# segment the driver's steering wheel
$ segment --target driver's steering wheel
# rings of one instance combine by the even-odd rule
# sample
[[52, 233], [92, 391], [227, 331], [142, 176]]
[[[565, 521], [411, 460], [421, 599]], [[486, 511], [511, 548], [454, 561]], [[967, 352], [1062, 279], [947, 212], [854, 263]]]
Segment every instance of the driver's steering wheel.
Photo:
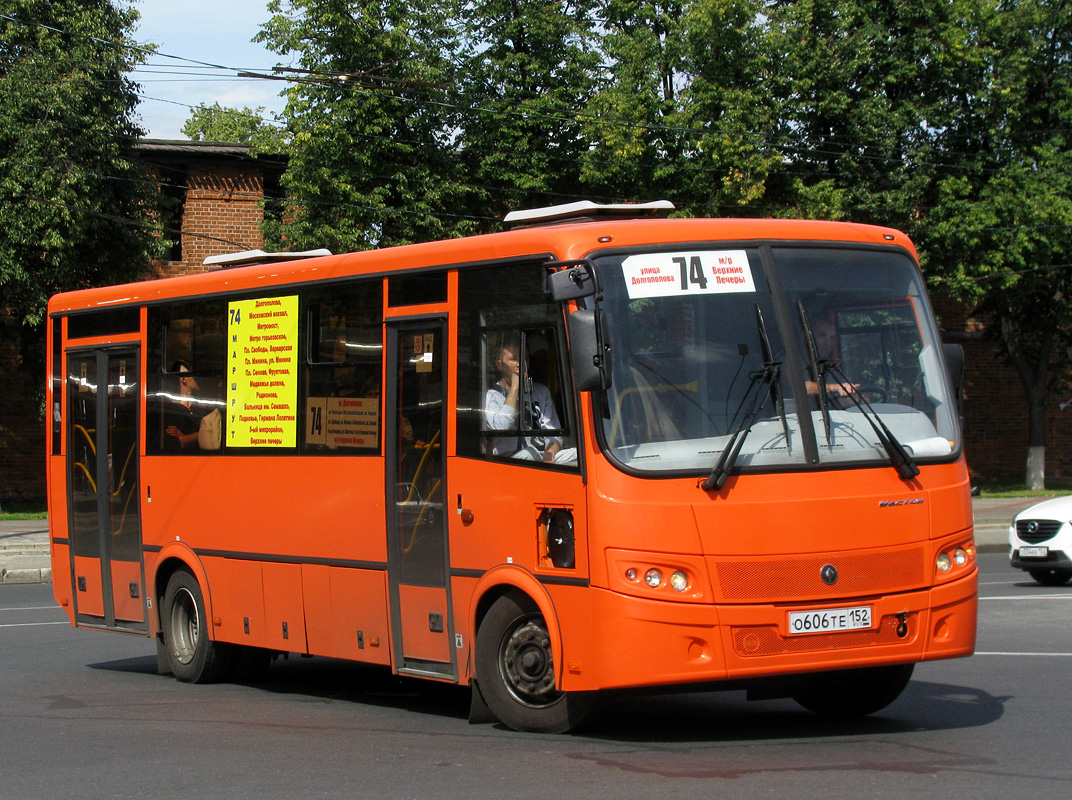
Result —
[[889, 392], [880, 386], [876, 385], [863, 385], [856, 388], [857, 393], [866, 399], [870, 403], [884, 403], [888, 401], [889, 396]]

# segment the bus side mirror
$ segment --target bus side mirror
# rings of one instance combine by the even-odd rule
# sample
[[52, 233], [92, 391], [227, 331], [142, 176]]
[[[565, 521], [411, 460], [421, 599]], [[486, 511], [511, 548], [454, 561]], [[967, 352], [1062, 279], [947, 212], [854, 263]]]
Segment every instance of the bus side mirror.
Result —
[[568, 267], [548, 274], [546, 291], [556, 302], [564, 302], [591, 296], [596, 294], [598, 288], [596, 284], [595, 273], [591, 264], [586, 261], [579, 262], [549, 262], [548, 268]]
[[568, 322], [571, 362], [577, 391], [595, 391], [609, 388], [611, 381], [610, 349], [605, 343], [609, 340], [606, 330], [606, 316], [599, 308], [577, 310], [569, 315]]
[[965, 359], [963, 347], [959, 344], [949, 343], [943, 343], [942, 348], [949, 379], [959, 408], [963, 384], [965, 365]]
[[965, 366], [965, 359], [963, 347], [959, 344], [951, 343], [943, 343], [942, 348], [944, 358], [953, 395], [954, 404], [962, 432], [964, 425], [962, 399], [962, 394]]

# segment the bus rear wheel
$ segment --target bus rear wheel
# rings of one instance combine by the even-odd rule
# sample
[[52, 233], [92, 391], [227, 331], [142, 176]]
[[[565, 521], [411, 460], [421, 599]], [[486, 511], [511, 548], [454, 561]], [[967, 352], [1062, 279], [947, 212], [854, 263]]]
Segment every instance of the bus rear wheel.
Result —
[[228, 645], [211, 640], [208, 635], [207, 620], [202, 592], [196, 578], [188, 571], [180, 569], [171, 576], [165, 591], [162, 605], [163, 613], [162, 623], [165, 652], [173, 674], [180, 681], [195, 683], [215, 682], [223, 678], [231, 664], [232, 650]]
[[489, 708], [502, 723], [517, 731], [547, 733], [564, 733], [578, 726], [590, 712], [595, 700], [591, 693], [561, 692], [557, 688], [550, 638], [546, 625], [536, 605], [526, 596], [510, 593], [496, 600], [481, 623], [476, 640], [476, 675], [481, 692]]
[[805, 708], [823, 716], [842, 718], [862, 717], [878, 711], [892, 703], [904, 690], [912, 676], [915, 664], [906, 664], [818, 673], [803, 677], [800, 684], [792, 694], [793, 699]]

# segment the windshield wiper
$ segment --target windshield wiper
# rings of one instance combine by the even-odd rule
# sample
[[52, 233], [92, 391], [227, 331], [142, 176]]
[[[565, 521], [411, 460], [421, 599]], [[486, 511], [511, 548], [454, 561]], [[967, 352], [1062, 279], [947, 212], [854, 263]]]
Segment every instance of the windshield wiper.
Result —
[[892, 464], [903, 480], [909, 480], [920, 474], [920, 470], [904, 447], [886, 426], [879, 415], [871, 406], [855, 385], [851, 384], [835, 362], [828, 362], [826, 369], [835, 379], [845, 395], [850, 398], [870, 424], [889, 457]]
[[[704, 491], [719, 490], [725, 483], [738, 457], [745, 440], [767, 399], [773, 396], [778, 397], [777, 385], [780, 375], [781, 363], [773, 360], [761, 311], [756, 305], [757, 325], [763, 345], [765, 362], [762, 370], [752, 374], [749, 388], [738, 407], [738, 413], [751, 398], [747, 412], [739, 416], [739, 421], [716, 464], [707, 478], [698, 484]], [[783, 424], [788, 441], [788, 425], [783, 408], [779, 408]]]
[[829, 411], [829, 397], [825, 379], [825, 375], [833, 363], [820, 359], [812, 330], [802, 301], [798, 300], [798, 307], [802, 328], [804, 333], [809, 372], [817, 387], [817, 395], [824, 424], [825, 432], [828, 444], [832, 446], [832, 423]]
[[[787, 450], [791, 452], [790, 432], [785, 409], [784, 398], [780, 390], [778, 379], [780, 372], [780, 361], [776, 365], [779, 369], [779, 373], [775, 375], [769, 386], [769, 394], [774, 400], [776, 409], [782, 424]], [[765, 366], [769, 364], [775, 364], [768, 334], [760, 308], [757, 303], [756, 307], [757, 326], [760, 337]]]

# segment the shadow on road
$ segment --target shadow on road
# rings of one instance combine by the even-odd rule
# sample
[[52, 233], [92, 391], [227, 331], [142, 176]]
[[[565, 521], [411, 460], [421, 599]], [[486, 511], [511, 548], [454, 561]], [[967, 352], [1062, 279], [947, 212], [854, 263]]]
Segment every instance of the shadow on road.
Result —
[[[914, 680], [890, 707], [869, 717], [853, 720], [834, 720], [813, 715], [790, 700], [746, 701], [744, 691], [607, 694], [595, 716], [578, 734], [586, 738], [624, 743], [729, 743], [884, 735], [926, 731], [961, 730], [990, 724], [1002, 718], [1007, 697], [997, 697], [975, 688]], [[280, 695], [296, 695], [328, 701], [400, 709], [411, 713], [466, 720], [471, 697], [468, 688], [393, 675], [385, 668], [332, 659], [291, 657], [276, 659], [262, 680], [243, 684], [262, 692]], [[155, 657], [145, 657], [90, 664], [93, 669], [157, 676]]]

